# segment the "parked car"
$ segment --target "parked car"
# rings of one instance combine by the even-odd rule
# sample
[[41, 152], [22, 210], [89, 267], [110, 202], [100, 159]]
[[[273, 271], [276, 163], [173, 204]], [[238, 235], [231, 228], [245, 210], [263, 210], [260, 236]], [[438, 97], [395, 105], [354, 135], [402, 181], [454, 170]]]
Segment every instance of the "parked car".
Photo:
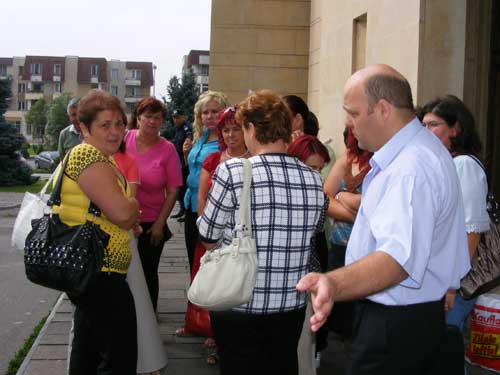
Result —
[[38, 154], [35, 158], [35, 165], [37, 169], [45, 169], [50, 171], [51, 172], [56, 168], [59, 162], [59, 155], [58, 151], [43, 151]]

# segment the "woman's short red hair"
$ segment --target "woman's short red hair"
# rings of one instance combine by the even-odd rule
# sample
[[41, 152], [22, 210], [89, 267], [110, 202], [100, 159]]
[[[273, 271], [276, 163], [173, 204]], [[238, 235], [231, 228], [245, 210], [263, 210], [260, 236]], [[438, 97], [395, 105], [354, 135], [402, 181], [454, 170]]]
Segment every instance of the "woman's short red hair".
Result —
[[318, 138], [310, 135], [302, 135], [296, 139], [290, 145], [288, 149], [288, 154], [295, 157], [304, 163], [312, 155], [317, 154], [325, 160], [325, 164], [330, 162], [330, 157], [327, 149], [321, 142]]

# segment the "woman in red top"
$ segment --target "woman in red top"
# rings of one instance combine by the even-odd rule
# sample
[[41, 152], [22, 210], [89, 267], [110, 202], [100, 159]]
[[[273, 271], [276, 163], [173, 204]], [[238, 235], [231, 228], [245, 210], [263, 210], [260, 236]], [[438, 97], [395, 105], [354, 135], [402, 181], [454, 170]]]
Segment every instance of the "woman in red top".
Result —
[[[217, 131], [220, 151], [211, 154], [206, 157], [202, 165], [199, 183], [197, 206], [198, 215], [202, 214], [205, 206], [210, 188], [212, 184], [212, 177], [219, 164], [234, 157], [241, 158], [248, 158], [250, 155], [245, 145], [242, 128], [235, 121], [235, 113], [236, 109], [233, 107], [228, 107], [217, 114]], [[205, 314], [205, 319], [202, 320], [208, 321], [208, 311], [204, 311], [188, 303], [188, 311], [186, 315], [185, 327], [181, 328], [176, 331], [176, 335], [181, 336], [191, 333], [196, 334], [202, 334], [191, 326], [189, 309], [194, 309], [199, 314]], [[212, 338], [208, 338], [205, 342], [204, 346], [210, 350], [207, 360], [207, 364], [216, 364], [218, 359], [215, 342]], [[194, 277], [199, 267], [200, 259], [206, 250], [198, 240], [195, 252], [191, 281]], [[208, 326], [206, 330], [210, 330]]]

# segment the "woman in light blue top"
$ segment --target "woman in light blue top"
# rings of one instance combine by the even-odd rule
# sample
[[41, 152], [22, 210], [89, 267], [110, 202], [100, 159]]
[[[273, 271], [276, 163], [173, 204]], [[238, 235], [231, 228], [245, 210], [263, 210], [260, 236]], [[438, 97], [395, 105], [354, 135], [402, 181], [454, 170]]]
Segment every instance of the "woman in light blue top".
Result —
[[184, 197], [184, 203], [186, 212], [185, 221], [185, 239], [190, 268], [192, 271], [194, 253], [198, 236], [198, 232], [196, 224], [197, 215], [197, 202], [199, 179], [203, 161], [210, 154], [219, 151], [216, 118], [219, 111], [228, 105], [228, 99], [222, 92], [208, 91], [201, 94], [194, 108], [195, 121], [193, 125], [194, 131], [194, 139], [186, 138], [183, 147], [184, 156], [189, 169], [189, 174], [187, 178], [187, 190]]

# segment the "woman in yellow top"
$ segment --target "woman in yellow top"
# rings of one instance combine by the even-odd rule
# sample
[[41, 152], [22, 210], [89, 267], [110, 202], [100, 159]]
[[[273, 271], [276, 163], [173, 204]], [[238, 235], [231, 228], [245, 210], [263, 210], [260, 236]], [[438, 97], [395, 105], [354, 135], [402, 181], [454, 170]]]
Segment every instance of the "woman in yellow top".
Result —
[[112, 374], [136, 374], [137, 348], [136, 317], [133, 298], [125, 278], [131, 259], [129, 230], [138, 222], [139, 210], [137, 201], [130, 197], [130, 190], [127, 183], [109, 157], [118, 150], [125, 133], [124, 112], [118, 99], [101, 90], [92, 90], [79, 101], [78, 115], [84, 143], [73, 148], [68, 155], [69, 160], [63, 177], [61, 193], [61, 205], [54, 208], [64, 223], [71, 226], [83, 224], [86, 220], [88, 208], [91, 200], [101, 211], [102, 215], [94, 221], [110, 236], [103, 268], [98, 282], [81, 300], [75, 301], [76, 305], [74, 316], [74, 336], [69, 371], [69, 375]]

